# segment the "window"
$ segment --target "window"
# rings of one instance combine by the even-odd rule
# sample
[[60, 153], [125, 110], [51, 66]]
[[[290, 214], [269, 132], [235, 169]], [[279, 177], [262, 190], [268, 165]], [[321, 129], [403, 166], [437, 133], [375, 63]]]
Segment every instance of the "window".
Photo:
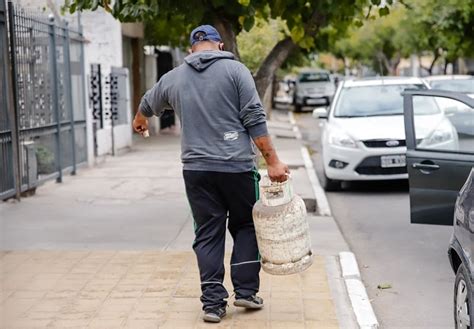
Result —
[[[414, 124], [417, 149], [434, 150], [474, 154], [474, 109], [459, 101], [449, 98], [429, 96], [413, 96]], [[436, 113], [427, 112], [426, 104], [435, 103], [440, 110]]]

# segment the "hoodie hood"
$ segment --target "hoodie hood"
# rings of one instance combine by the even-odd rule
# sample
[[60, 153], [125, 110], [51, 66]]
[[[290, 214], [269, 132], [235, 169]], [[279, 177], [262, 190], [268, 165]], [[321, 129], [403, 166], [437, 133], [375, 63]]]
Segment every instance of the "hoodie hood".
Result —
[[221, 59], [230, 59], [234, 60], [235, 56], [231, 53], [226, 51], [202, 51], [194, 53], [187, 56], [184, 60], [185, 62], [199, 72], [203, 71], [217, 61]]

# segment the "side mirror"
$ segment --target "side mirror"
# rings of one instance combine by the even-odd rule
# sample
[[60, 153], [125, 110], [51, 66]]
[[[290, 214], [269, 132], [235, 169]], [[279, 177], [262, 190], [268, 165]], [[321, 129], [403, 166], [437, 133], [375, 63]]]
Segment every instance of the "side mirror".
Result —
[[325, 107], [318, 107], [313, 110], [312, 114], [314, 118], [323, 119], [327, 119], [328, 117], [328, 109]]

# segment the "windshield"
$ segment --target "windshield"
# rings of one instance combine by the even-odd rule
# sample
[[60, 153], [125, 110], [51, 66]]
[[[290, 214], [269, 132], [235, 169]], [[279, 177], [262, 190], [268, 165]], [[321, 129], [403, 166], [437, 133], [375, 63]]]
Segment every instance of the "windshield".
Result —
[[327, 73], [321, 72], [307, 72], [309, 73], [304, 73], [300, 74], [299, 78], [299, 82], [329, 82], [330, 80], [329, 76]]
[[[386, 85], [366, 86], [343, 88], [340, 95], [339, 100], [335, 108], [334, 116], [343, 118], [352, 117], [403, 115], [403, 98], [401, 94], [405, 89], [426, 89], [425, 85], [417, 84], [404, 84], [402, 85]], [[416, 107], [418, 114], [433, 114], [440, 113], [439, 106], [430, 98], [419, 98], [420, 100]]]
[[445, 80], [441, 80], [431, 81], [430, 83], [432, 88], [434, 89], [438, 89], [458, 92], [469, 93], [474, 93], [474, 78], [472, 79], [455, 80], [453, 79]]

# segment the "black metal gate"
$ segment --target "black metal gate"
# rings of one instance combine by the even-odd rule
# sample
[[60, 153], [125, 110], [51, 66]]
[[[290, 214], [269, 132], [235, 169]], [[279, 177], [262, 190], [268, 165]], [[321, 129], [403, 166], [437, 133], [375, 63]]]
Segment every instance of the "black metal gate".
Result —
[[[49, 20], [46, 16], [30, 13], [9, 1], [7, 10], [8, 14], [8, 34], [6, 26], [6, 15], [4, 0], [0, 0], [0, 99], [1, 103], [0, 138], [0, 172], [1, 176], [0, 189], [0, 200], [24, 191], [33, 189], [43, 180], [54, 179], [61, 183], [64, 172], [76, 173], [76, 164], [87, 161], [85, 102], [84, 54], [82, 32], [71, 29], [64, 21]], [[13, 101], [8, 105], [8, 88], [9, 75], [11, 79], [11, 92]], [[18, 171], [18, 179], [15, 180], [14, 170]], [[14, 156], [16, 149], [18, 154]]]
[[11, 101], [11, 88], [9, 70], [9, 63], [7, 20], [7, 14], [4, 1], [0, 1], [0, 199], [7, 198], [13, 196], [18, 192], [15, 186], [14, 148], [14, 144], [13, 140], [15, 136], [12, 132], [12, 127], [14, 127], [14, 116], [12, 112]]

